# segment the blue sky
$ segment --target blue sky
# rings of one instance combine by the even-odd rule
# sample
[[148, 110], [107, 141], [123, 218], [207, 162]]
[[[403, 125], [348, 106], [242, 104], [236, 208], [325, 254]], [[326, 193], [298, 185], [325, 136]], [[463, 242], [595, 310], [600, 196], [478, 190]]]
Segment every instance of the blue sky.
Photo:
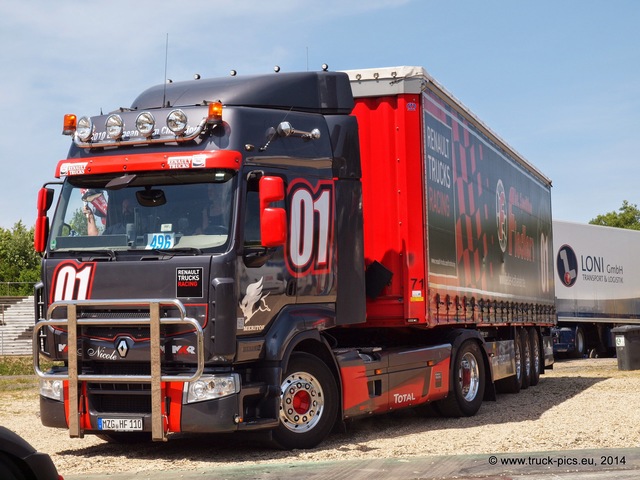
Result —
[[624, 200], [640, 204], [637, 184], [640, 177], [640, 2], [633, 0], [325, 0], [319, 1], [269, 0], [112, 1], [34, 0], [2, 2], [0, 9], [0, 103], [4, 110], [0, 139], [0, 227], [8, 228], [21, 219], [28, 227], [34, 223], [37, 188], [53, 178], [56, 163], [66, 155], [70, 139], [61, 135], [63, 114], [91, 115], [130, 105], [139, 92], [164, 80], [166, 38], [168, 34], [168, 78], [184, 81], [199, 72], [203, 77], [224, 76], [233, 68], [241, 74], [268, 72], [277, 64], [283, 71], [314, 70], [326, 62], [332, 70], [405, 65], [421, 65], [507, 142], [552, 180], [554, 218], [585, 223], [599, 214], [618, 210]]

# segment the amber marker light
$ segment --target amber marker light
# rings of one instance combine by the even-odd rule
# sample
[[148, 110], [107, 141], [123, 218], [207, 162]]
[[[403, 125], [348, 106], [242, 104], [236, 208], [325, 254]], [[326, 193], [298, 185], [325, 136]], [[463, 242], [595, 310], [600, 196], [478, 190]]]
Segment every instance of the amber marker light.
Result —
[[212, 123], [217, 123], [221, 122], [222, 118], [222, 113], [223, 107], [222, 103], [218, 102], [212, 102], [208, 104], [208, 112], [207, 123], [211, 124]]
[[77, 124], [77, 116], [74, 114], [64, 114], [63, 129], [62, 135], [72, 135], [75, 133]]

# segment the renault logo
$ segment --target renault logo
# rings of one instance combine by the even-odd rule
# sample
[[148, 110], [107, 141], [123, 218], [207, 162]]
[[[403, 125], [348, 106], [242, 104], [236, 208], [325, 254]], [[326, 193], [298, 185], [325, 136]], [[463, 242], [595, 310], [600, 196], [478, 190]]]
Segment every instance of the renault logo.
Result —
[[116, 350], [120, 356], [121, 358], [125, 358], [127, 355], [131, 347], [132, 341], [130, 338], [121, 338], [116, 340], [115, 344]]

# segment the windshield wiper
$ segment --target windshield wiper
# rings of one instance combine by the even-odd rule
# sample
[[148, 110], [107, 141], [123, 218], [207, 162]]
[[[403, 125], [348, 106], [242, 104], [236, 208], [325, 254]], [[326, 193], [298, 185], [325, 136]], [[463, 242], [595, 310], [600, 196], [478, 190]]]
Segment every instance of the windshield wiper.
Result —
[[202, 254], [202, 250], [198, 248], [194, 247], [177, 247], [179, 248], [162, 249], [158, 249], [146, 250], [156, 253], [164, 254], [169, 255], [197, 255]]
[[116, 260], [116, 252], [112, 249], [102, 249], [98, 250], [65, 250], [55, 252], [57, 253], [63, 253], [73, 255], [77, 255], [80, 261], [88, 261], [105, 260], [112, 261]]

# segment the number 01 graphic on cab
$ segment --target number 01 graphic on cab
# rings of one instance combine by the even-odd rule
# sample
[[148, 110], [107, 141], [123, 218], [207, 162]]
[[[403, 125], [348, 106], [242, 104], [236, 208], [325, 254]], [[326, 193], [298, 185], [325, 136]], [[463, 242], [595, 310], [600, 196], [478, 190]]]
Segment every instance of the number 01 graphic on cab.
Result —
[[333, 243], [333, 224], [334, 194], [333, 183], [329, 181], [320, 182], [314, 187], [304, 180], [296, 180], [290, 185], [288, 197], [289, 201], [289, 230], [287, 250], [287, 259], [290, 272], [295, 276], [305, 276], [311, 274], [326, 273], [330, 271]]

